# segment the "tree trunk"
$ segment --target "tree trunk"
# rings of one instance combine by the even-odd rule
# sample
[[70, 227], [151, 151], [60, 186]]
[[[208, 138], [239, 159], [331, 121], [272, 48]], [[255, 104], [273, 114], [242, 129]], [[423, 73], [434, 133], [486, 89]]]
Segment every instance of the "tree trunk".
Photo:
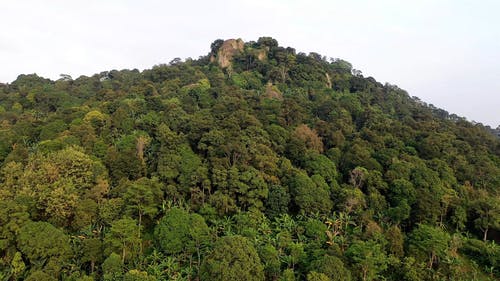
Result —
[[483, 236], [483, 241], [486, 241], [487, 240], [488, 230], [490, 228], [486, 228], [484, 231]]
[[142, 213], [139, 209], [138, 216], [138, 220], [139, 218], [138, 225], [138, 229], [139, 227], [138, 233], [138, 237], [140, 240], [141, 234], [140, 232], [142, 220]]
[[139, 218], [138, 231], [138, 235], [140, 246], [140, 255], [142, 255], [143, 251], [143, 246], [141, 238], [141, 229], [142, 217], [142, 213], [143, 212], [139, 211]]
[[429, 269], [432, 269], [434, 261], [436, 257], [433, 251], [430, 256], [429, 265]]
[[282, 68], [281, 67], [280, 72], [282, 83], [285, 83], [286, 79], [286, 76], [287, 70], [283, 65]]
[[201, 256], [200, 247], [201, 246], [197, 245], [197, 271], [199, 274], [200, 270], [201, 262]]
[[124, 263], [126, 252], [125, 242], [123, 242], [122, 255], [122, 264]]

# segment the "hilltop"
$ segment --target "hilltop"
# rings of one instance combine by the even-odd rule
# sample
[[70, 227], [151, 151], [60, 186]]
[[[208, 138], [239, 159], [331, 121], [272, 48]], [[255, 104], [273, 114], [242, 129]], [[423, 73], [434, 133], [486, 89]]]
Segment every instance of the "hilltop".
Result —
[[197, 59], [179, 59], [144, 70], [113, 70], [74, 79], [65, 74], [56, 82], [33, 74], [21, 75], [10, 84], [0, 84], [0, 249], [2, 253], [0, 276], [10, 280], [421, 280], [497, 280], [500, 276], [500, 192], [500, 141], [489, 128], [428, 104], [394, 85], [378, 83], [374, 77], [365, 77], [346, 60], [328, 58], [316, 53], [301, 53], [290, 47], [281, 47], [274, 38], [264, 37], [247, 43], [239, 39], [213, 41], [209, 53]]

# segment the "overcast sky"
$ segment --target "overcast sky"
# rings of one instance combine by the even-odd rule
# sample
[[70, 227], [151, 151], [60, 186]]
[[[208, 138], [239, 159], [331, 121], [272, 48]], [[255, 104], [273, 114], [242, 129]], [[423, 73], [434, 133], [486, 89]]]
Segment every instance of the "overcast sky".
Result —
[[60, 74], [70, 74], [75, 78], [113, 69], [145, 69], [161, 63], [167, 63], [175, 57], [194, 58], [207, 54], [214, 39], [241, 38], [246, 41], [255, 40], [262, 36], [272, 36], [283, 46], [290, 46], [301, 52], [316, 52], [326, 56], [348, 60], [366, 76], [372, 76], [382, 83], [389, 82], [407, 90], [409, 94], [448, 111], [494, 127], [500, 125], [500, 0], [411, 0], [347, 1], [327, 0], [323, 1], [305, 0], [192, 1], [128, 0], [113, 1], [81, 0], [52, 0], [48, 1], [0, 0], [0, 82], [12, 82], [20, 73], [34, 73], [52, 79], [58, 79]]

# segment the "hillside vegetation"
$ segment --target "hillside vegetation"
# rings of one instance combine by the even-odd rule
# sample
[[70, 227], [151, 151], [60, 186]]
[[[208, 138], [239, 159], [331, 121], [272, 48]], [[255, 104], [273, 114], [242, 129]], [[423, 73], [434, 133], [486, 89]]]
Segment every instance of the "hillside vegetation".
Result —
[[198, 59], [177, 60], [145, 70], [114, 70], [75, 79], [63, 74], [56, 82], [34, 75], [21, 75], [10, 84], [0, 84], [0, 280], [127, 280], [459, 280], [499, 280], [500, 271], [500, 223], [500, 141], [486, 128], [423, 102], [394, 85], [384, 85], [352, 68], [349, 62], [339, 59], [328, 59], [316, 53], [298, 53], [292, 48], [280, 47], [275, 39], [264, 37], [255, 42], [215, 40], [209, 54]]

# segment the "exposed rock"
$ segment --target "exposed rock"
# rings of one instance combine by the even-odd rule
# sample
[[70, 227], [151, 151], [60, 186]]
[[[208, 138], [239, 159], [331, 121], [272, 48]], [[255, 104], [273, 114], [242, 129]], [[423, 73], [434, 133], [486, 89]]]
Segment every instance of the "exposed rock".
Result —
[[267, 59], [267, 54], [268, 48], [264, 49], [259, 49], [257, 53], [257, 59], [260, 61], [265, 61], [263, 60]]
[[332, 84], [331, 79], [328, 73], [325, 73], [325, 74], [327, 81], [327, 86], [328, 88], [332, 88]]
[[231, 61], [235, 54], [239, 53], [239, 52], [243, 51], [244, 47], [244, 42], [240, 39], [231, 39], [224, 41], [224, 42], [218, 50], [215, 59], [212, 55], [211, 59], [211, 63], [212, 62], [216, 61], [222, 68], [226, 68], [230, 66], [231, 65]]
[[266, 88], [265, 97], [272, 99], [281, 100], [283, 100], [283, 96], [281, 92], [270, 82], [268, 84], [267, 82]]

